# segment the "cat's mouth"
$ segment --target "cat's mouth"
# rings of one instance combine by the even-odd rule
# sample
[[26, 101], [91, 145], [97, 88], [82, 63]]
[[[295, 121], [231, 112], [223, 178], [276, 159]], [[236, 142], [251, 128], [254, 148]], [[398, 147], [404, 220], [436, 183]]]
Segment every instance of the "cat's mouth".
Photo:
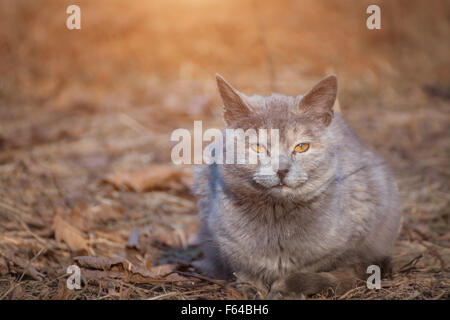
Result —
[[272, 189], [282, 190], [283, 189], [292, 189], [292, 188], [285, 184], [281, 183], [280, 184], [273, 186]]

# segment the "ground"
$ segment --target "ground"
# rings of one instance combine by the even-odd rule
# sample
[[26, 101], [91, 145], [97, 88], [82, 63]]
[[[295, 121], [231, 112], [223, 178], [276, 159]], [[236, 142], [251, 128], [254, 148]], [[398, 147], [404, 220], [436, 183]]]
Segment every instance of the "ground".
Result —
[[[177, 128], [193, 129], [193, 120], [202, 120], [205, 127], [222, 127], [220, 102], [214, 81], [214, 73], [219, 72], [244, 92], [265, 94], [275, 91], [286, 94], [301, 94], [326, 73], [335, 72], [339, 78], [339, 99], [343, 115], [367, 146], [379, 153], [392, 166], [401, 195], [405, 221], [393, 253], [394, 271], [392, 278], [382, 280], [381, 290], [368, 290], [365, 283], [342, 295], [327, 292], [311, 297], [317, 299], [449, 299], [450, 283], [449, 179], [450, 175], [450, 94], [447, 67], [449, 48], [444, 35], [449, 21], [423, 27], [424, 15], [449, 10], [441, 1], [425, 8], [416, 0], [403, 18], [411, 29], [393, 28], [373, 37], [364, 30], [354, 35], [352, 10], [335, 2], [331, 10], [320, 2], [309, 1], [304, 19], [299, 22], [291, 17], [293, 2], [286, 1], [285, 7], [257, 7], [250, 1], [236, 12], [236, 1], [217, 9], [211, 4], [183, 4], [178, 12], [169, 2], [153, 2], [148, 13], [145, 2], [137, 1], [127, 19], [120, 19], [106, 31], [98, 20], [108, 23], [114, 10], [122, 10], [118, 2], [98, 8], [81, 0], [82, 10], [87, 7], [84, 33], [75, 35], [57, 27], [65, 18], [51, 19], [46, 15], [61, 10], [57, 1], [47, 1], [48, 10], [39, 13], [33, 3], [6, 1], [0, 11], [9, 13], [0, 20], [7, 26], [17, 24], [17, 29], [2, 33], [0, 91], [0, 299], [261, 299], [265, 297], [248, 283], [218, 281], [198, 274], [191, 264], [203, 256], [195, 237], [198, 226], [196, 200], [192, 193], [192, 166], [174, 167], [170, 159], [170, 133]], [[74, 264], [81, 267], [81, 290], [68, 290], [67, 285], [67, 267]], [[336, 28], [314, 24], [318, 17], [307, 13], [317, 10], [331, 24], [339, 20], [340, 13], [348, 23]], [[247, 33], [241, 33], [242, 26], [235, 23], [247, 14], [253, 18]], [[184, 10], [208, 12], [199, 19], [177, 15]], [[385, 8], [386, 15], [402, 12], [402, 3]], [[319, 35], [330, 42], [310, 44]], [[148, 21], [138, 19], [144, 11], [153, 17]], [[286, 25], [280, 24], [276, 15], [285, 17]], [[142, 38], [152, 42], [149, 50]], [[165, 14], [154, 15], [156, 8]], [[424, 33], [418, 37], [417, 27]]]

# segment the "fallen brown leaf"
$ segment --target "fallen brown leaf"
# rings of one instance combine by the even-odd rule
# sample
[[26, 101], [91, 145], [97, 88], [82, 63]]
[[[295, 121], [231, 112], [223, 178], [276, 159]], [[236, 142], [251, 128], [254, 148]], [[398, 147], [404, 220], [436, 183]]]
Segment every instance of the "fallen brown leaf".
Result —
[[121, 266], [125, 269], [127, 269], [127, 266], [124, 267], [124, 266], [126, 262], [123, 258], [118, 257], [118, 258], [95, 257], [87, 256], [79, 256], [74, 258], [74, 261], [81, 267], [92, 269], [103, 270], [111, 270], [113, 266], [117, 265]]
[[192, 279], [190, 279], [176, 272], [176, 266], [172, 264], [161, 264], [163, 265], [150, 266], [152, 267], [148, 268], [154, 274], [167, 280], [176, 281], [192, 281]]
[[78, 250], [83, 249], [88, 251], [88, 245], [86, 240], [81, 232], [77, 229], [71, 225], [62, 217], [62, 213], [58, 212], [55, 216], [53, 222], [53, 228], [55, 233], [55, 237], [56, 241], [60, 242], [64, 242], [68, 245], [70, 249], [74, 250]]
[[147, 191], [157, 189], [163, 189], [174, 188], [174, 183], [181, 184], [189, 180], [190, 174], [181, 168], [173, 165], [161, 164], [156, 164], [141, 169], [125, 172], [118, 172], [107, 176], [104, 180], [106, 182], [121, 190], [124, 189], [129, 189], [138, 192]]
[[115, 279], [121, 279], [125, 281], [140, 283], [157, 283], [187, 281], [191, 281], [193, 280], [174, 273], [175, 267], [169, 264], [160, 266], [155, 266], [148, 269], [136, 266], [124, 259], [119, 257], [115, 258], [95, 257], [85, 256], [74, 257], [74, 261], [83, 269], [82, 274], [89, 279], [106, 279], [110, 278]]
[[52, 300], [72, 300], [75, 295], [75, 291], [73, 290], [68, 289], [67, 286], [66, 281], [63, 279], [61, 279], [58, 283], [58, 288], [56, 293], [52, 298]]
[[151, 272], [157, 276], [164, 277], [173, 272], [174, 272], [175, 268], [176, 267], [172, 264], [162, 264], [164, 265], [160, 265], [152, 266], [148, 268], [150, 272]]
[[63, 215], [62, 212], [58, 211], [58, 214], [60, 214], [68, 224], [81, 231], [87, 231], [89, 228], [88, 224], [88, 220], [86, 217], [86, 208], [76, 207], [67, 215]]
[[13, 291], [12, 293], [11, 300], [19, 300], [23, 299], [24, 294], [25, 294], [24, 290], [21, 285], [18, 285]]
[[7, 260], [11, 261], [13, 264], [19, 268], [18, 272], [23, 273], [28, 275], [34, 279], [40, 281], [44, 279], [45, 275], [39, 272], [27, 261], [15, 255], [11, 252], [10, 252], [2, 254]]

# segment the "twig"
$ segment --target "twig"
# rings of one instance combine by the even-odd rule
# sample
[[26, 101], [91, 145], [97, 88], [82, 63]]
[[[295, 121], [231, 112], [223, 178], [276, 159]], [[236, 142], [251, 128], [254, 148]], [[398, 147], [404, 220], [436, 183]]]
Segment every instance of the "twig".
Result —
[[410, 270], [415, 268], [415, 266], [419, 260], [423, 257], [423, 254], [420, 254], [414, 258], [410, 261], [400, 268], [398, 272], [401, 273], [406, 272]]
[[197, 278], [201, 280], [207, 281], [221, 286], [221, 287], [225, 287], [226, 285], [226, 281], [224, 280], [217, 280], [213, 279], [203, 276], [195, 274], [188, 273], [176, 270], [166, 275], [167, 276], [172, 273], [177, 273], [184, 276]]
[[202, 289], [198, 289], [200, 290], [195, 290], [184, 292], [171, 292], [154, 297], [147, 299], [150, 300], [159, 300], [163, 298], [171, 297], [175, 296], [188, 294], [192, 293], [208, 291], [209, 290]]

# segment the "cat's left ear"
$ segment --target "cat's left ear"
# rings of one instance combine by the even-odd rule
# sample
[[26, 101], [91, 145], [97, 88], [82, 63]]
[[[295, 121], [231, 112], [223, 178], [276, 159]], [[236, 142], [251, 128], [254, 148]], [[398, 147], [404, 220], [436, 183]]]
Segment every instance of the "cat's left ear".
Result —
[[298, 105], [299, 110], [323, 122], [326, 127], [331, 123], [334, 114], [333, 109], [337, 94], [337, 77], [334, 75], [330, 75], [322, 79], [318, 84], [317, 84], [304, 96], [303, 96]]
[[223, 77], [216, 73], [216, 78], [219, 91], [223, 101], [224, 107], [224, 112], [223, 116], [226, 125], [230, 125], [234, 122], [240, 119], [248, 117], [251, 115], [252, 111], [248, 104], [246, 103], [246, 99], [245, 95], [241, 93], [237, 90], [232, 87]]

